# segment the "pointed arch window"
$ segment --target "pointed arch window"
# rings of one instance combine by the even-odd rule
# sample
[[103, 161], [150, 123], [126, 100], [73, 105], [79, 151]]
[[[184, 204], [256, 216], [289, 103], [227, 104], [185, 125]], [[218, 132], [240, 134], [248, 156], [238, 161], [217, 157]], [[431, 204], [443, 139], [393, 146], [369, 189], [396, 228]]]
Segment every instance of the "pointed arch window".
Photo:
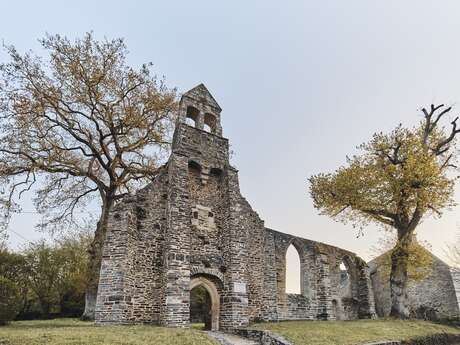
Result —
[[345, 260], [342, 260], [339, 266], [339, 270], [340, 278], [339, 276], [340, 291], [340, 295], [343, 297], [351, 297], [351, 280], [350, 275], [349, 268]]
[[285, 293], [302, 294], [301, 287], [301, 264], [300, 255], [298, 251], [292, 243], [288, 248], [286, 252], [286, 278]]

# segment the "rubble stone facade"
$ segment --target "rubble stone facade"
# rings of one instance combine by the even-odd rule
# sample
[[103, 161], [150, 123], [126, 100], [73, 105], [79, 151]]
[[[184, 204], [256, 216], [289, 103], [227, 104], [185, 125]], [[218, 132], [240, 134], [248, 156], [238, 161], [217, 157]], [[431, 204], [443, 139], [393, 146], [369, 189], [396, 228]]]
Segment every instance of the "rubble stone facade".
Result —
[[[432, 258], [431, 266], [421, 279], [409, 281], [408, 291], [409, 309], [411, 313], [411, 317], [431, 320], [435, 321], [449, 319], [447, 320], [458, 319], [460, 313], [459, 310], [457, 285], [458, 281], [454, 271], [445, 263], [429, 252]], [[383, 255], [369, 262], [371, 279], [376, 307], [376, 312], [379, 317], [385, 317], [389, 316], [391, 309], [391, 294], [389, 280], [389, 263], [385, 263]]]
[[[152, 183], [132, 196], [126, 197], [115, 206], [110, 214], [107, 234], [104, 246], [96, 308], [96, 323], [101, 324], [153, 323], [169, 326], [188, 326], [190, 322], [190, 292], [193, 287], [202, 286], [207, 290], [211, 299], [212, 329], [230, 330], [244, 327], [256, 320], [275, 321], [281, 320], [320, 319], [324, 320], [370, 318], [375, 314], [368, 267], [364, 261], [351, 252], [335, 247], [268, 229], [240, 192], [237, 170], [229, 164], [229, 141], [223, 137], [220, 118], [221, 108], [202, 83], [184, 94], [180, 102], [178, 121], [174, 135], [171, 156], [161, 172]], [[289, 294], [285, 293], [286, 251], [291, 244], [298, 250], [301, 264], [301, 294]]]

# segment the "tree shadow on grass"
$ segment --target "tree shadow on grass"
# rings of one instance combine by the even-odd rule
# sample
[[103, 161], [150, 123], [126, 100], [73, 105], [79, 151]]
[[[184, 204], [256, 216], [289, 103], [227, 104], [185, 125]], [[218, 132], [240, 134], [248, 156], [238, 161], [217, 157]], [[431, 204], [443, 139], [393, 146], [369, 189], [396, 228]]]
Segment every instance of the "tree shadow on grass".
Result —
[[93, 322], [83, 322], [76, 319], [51, 319], [49, 320], [40, 320], [14, 321], [8, 324], [6, 327], [12, 329], [46, 329], [69, 328], [86, 328], [84, 327], [97, 328]]

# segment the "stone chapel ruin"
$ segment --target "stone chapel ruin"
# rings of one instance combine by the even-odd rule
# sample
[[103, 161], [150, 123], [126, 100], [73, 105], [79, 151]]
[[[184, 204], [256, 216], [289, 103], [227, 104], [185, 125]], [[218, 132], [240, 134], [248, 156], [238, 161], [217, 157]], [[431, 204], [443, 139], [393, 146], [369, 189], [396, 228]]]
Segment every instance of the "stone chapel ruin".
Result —
[[[222, 136], [221, 109], [204, 85], [200, 85], [183, 94], [180, 102], [178, 123], [175, 130], [170, 158], [154, 181], [134, 195], [126, 197], [116, 205], [111, 213], [103, 253], [95, 315], [97, 324], [114, 323], [122, 324], [141, 323], [154, 323], [169, 326], [189, 326], [191, 315], [191, 291], [198, 287], [207, 291], [209, 317], [205, 322], [210, 329], [229, 330], [247, 326], [250, 322], [261, 320], [265, 321], [318, 319], [325, 320], [371, 318], [376, 315], [368, 265], [354, 253], [332, 246], [282, 233], [265, 227], [263, 221], [240, 193], [237, 170], [229, 164], [229, 141]], [[289, 294], [285, 293], [286, 277], [286, 250], [291, 244], [296, 248], [300, 257], [301, 275], [301, 294]]]

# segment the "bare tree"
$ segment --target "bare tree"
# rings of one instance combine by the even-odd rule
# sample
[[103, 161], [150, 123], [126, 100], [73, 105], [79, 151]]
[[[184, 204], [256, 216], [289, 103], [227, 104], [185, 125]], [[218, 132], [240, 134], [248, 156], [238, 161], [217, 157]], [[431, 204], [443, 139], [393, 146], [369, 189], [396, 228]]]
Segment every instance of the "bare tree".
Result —
[[45, 60], [31, 53], [21, 54], [12, 46], [5, 47], [11, 61], [0, 64], [0, 179], [3, 195], [1, 202], [6, 217], [14, 210], [18, 210], [18, 199], [27, 192], [32, 192], [37, 210], [44, 215], [44, 226], [51, 230], [62, 227], [72, 222], [94, 197], [100, 202], [101, 210], [90, 252], [90, 282], [87, 289], [84, 318], [93, 319], [101, 258], [101, 250], [106, 231], [107, 217], [114, 203], [139, 185], [144, 184], [157, 174], [164, 154], [168, 150], [176, 103], [175, 89], [169, 89], [150, 72], [151, 64], [144, 65], [137, 71], [126, 64], [127, 49], [122, 39], [97, 41], [89, 32], [84, 38], [73, 41], [58, 35], [48, 35], [39, 42], [49, 54], [49, 59]]

